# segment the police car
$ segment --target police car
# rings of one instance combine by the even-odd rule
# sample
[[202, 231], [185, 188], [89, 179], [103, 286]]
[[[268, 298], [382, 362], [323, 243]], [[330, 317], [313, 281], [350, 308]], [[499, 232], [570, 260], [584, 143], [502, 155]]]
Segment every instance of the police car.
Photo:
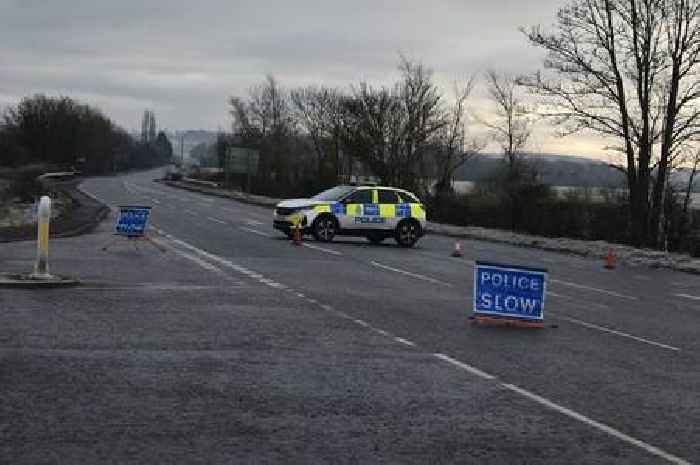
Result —
[[415, 195], [405, 190], [390, 187], [339, 185], [308, 199], [294, 199], [281, 202], [275, 207], [273, 227], [292, 237], [294, 224], [298, 221], [306, 234], [312, 234], [317, 241], [330, 242], [336, 235], [365, 237], [373, 243], [377, 244], [390, 237], [394, 238], [398, 244], [404, 247], [412, 247], [423, 234], [426, 223], [426, 212], [423, 205]]

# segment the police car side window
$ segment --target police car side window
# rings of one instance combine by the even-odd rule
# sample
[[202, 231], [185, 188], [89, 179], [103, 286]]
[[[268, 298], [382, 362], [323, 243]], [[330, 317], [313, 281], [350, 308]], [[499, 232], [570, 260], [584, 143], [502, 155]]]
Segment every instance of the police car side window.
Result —
[[378, 203], [383, 204], [396, 204], [401, 203], [400, 199], [398, 195], [395, 191], [387, 190], [378, 190]]
[[410, 194], [403, 192], [401, 194], [402, 203], [420, 203], [420, 201], [414, 196]]
[[359, 190], [354, 193], [345, 199], [343, 203], [350, 204], [369, 204], [373, 203], [372, 200], [372, 190]]

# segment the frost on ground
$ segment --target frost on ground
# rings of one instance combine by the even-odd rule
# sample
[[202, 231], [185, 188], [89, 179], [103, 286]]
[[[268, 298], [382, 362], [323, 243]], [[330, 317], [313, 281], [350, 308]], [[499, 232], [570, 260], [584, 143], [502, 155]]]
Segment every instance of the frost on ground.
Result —
[[[37, 219], [36, 214], [36, 203], [28, 203], [15, 200], [1, 203], [0, 204], [0, 228], [13, 227], [17, 227], [36, 223]], [[67, 199], [59, 198], [57, 199], [52, 199], [52, 204], [51, 217], [54, 219], [61, 215], [69, 206], [71, 202]]]
[[473, 239], [541, 249], [551, 251], [574, 254], [589, 257], [602, 258], [608, 254], [609, 250], [613, 250], [619, 262], [629, 265], [641, 265], [659, 268], [666, 268], [700, 274], [700, 259], [695, 259], [687, 255], [646, 249], [640, 249], [629, 246], [609, 243], [604, 241], [589, 241], [565, 238], [554, 238], [516, 233], [500, 230], [477, 227], [465, 227], [448, 225], [432, 222], [427, 225], [430, 232], [454, 237]]
[[[540, 249], [602, 259], [612, 248], [619, 263], [669, 269], [700, 274], [700, 259], [696, 259], [684, 254], [670, 253], [654, 250], [636, 248], [629, 246], [609, 243], [604, 241], [589, 241], [565, 238], [553, 238], [517, 233], [501, 230], [478, 227], [465, 227], [429, 222], [427, 228], [430, 233], [468, 239], [472, 239]], [[195, 182], [168, 182], [168, 184], [210, 194], [228, 197], [263, 206], [273, 206], [281, 200], [263, 196], [246, 194], [230, 191], [215, 187], [199, 185]]]

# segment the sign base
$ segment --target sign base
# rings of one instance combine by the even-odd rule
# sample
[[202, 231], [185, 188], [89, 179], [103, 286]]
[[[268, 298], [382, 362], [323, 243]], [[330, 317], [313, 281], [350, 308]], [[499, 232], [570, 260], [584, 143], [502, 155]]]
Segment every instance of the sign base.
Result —
[[517, 319], [513, 318], [473, 315], [473, 323], [494, 326], [501, 326], [523, 328], [543, 329], [545, 327], [543, 321]]
[[106, 251], [118, 241], [121, 241], [125, 239], [134, 246], [134, 247], [138, 252], [138, 242], [146, 242], [164, 254], [167, 250], [155, 242], [146, 234], [139, 236], [126, 236], [118, 235], [111, 241], [100, 249], [103, 251]]

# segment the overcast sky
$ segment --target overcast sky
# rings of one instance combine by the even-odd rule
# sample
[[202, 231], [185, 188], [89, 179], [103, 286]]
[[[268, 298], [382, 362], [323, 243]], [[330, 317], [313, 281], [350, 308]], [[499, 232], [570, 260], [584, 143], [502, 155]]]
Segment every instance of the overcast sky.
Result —
[[[437, 82], [448, 88], [452, 80], [492, 68], [516, 73], [534, 71], [541, 66], [542, 53], [528, 45], [517, 27], [538, 24], [551, 25], [563, 0], [394, 0], [313, 1], [309, 0], [189, 0], [0, 0], [0, 107], [17, 103], [22, 97], [36, 93], [70, 96], [99, 107], [119, 124], [130, 129], [138, 127], [144, 108], [154, 109], [160, 127], [172, 129], [205, 129], [230, 128], [226, 97], [245, 94], [248, 88], [271, 72], [286, 87], [315, 83], [344, 87], [362, 80], [381, 85], [395, 80], [399, 53], [421, 61], [434, 70]], [[542, 152], [599, 155], [603, 142], [589, 137], [557, 139], [545, 128], [538, 128], [531, 148]], [[473, 103], [479, 112], [489, 111], [485, 103], [477, 94]]]

